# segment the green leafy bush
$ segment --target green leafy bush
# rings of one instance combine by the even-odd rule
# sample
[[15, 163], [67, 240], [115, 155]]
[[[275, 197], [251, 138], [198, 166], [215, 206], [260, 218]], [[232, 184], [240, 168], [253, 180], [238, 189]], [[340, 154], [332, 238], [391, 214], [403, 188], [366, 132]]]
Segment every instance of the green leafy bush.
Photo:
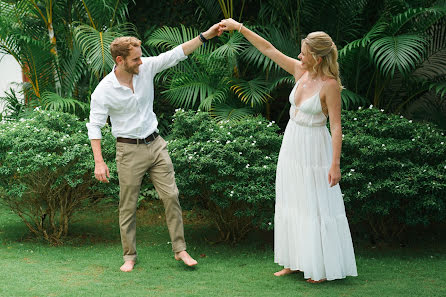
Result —
[[94, 162], [85, 124], [74, 116], [66, 113], [51, 111], [41, 111], [37, 109], [17, 121], [4, 122], [0, 123], [0, 201], [9, 206], [15, 213], [21, 217], [32, 233], [42, 237], [53, 243], [59, 243], [68, 232], [69, 221], [74, 212], [78, 210], [90, 200], [102, 196], [116, 196], [119, 189], [117, 179], [115, 160], [115, 141], [108, 126], [103, 132], [103, 155], [111, 171], [111, 177], [110, 184], [99, 184], [94, 177]]
[[275, 177], [276, 165], [282, 139], [277, 132], [279, 128], [274, 123], [270, 123], [261, 117], [253, 117], [237, 122], [222, 121], [218, 122], [211, 118], [208, 113], [178, 110], [175, 114], [171, 137], [168, 147], [176, 172], [176, 179], [182, 201], [182, 205], [186, 207], [198, 207], [206, 211], [217, 227], [223, 240], [237, 241], [253, 228], [266, 229], [271, 229], [274, 215], [275, 187]]
[[367, 222], [371, 230], [378, 239], [395, 239], [407, 226], [426, 225], [446, 219], [446, 139], [444, 132], [429, 124], [417, 123], [399, 116], [387, 113], [372, 107], [355, 111], [343, 111], [342, 115], [343, 127], [343, 144], [341, 165], [342, 173], [341, 185], [348, 214], [352, 223]]

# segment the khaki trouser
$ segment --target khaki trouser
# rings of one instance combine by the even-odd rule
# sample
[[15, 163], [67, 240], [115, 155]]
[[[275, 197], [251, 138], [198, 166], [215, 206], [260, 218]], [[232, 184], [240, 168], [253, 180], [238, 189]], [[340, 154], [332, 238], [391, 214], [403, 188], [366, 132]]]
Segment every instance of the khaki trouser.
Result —
[[124, 261], [132, 260], [135, 261], [137, 257], [136, 246], [136, 209], [141, 185], [144, 174], [148, 171], [152, 182], [155, 188], [164, 204], [167, 224], [172, 244], [172, 248], [174, 252], [179, 252], [186, 249], [182, 217], [182, 213], [178, 198], [178, 190], [175, 181], [173, 165], [167, 151], [166, 143], [162, 137], [158, 136], [154, 141], [148, 144], [131, 144], [119, 142], [116, 143], [116, 158], [120, 189], [119, 220], [122, 245], [123, 249]]

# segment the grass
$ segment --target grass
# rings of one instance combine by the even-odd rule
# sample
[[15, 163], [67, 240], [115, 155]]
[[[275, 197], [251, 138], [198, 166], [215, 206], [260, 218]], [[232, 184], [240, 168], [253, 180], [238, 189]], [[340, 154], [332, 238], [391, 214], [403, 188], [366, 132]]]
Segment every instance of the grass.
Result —
[[359, 276], [315, 285], [306, 283], [301, 273], [278, 278], [271, 274], [281, 268], [273, 263], [273, 248], [270, 234], [266, 236], [254, 235], [238, 245], [210, 244], [203, 237], [211, 238], [215, 235], [212, 227], [198, 221], [189, 213], [185, 213], [185, 228], [188, 250], [199, 262], [198, 268], [188, 268], [173, 259], [167, 229], [163, 221], [162, 208], [158, 203], [153, 203], [149, 211], [138, 211], [138, 230], [137, 234], [139, 261], [132, 273], [122, 273], [118, 269], [122, 262], [116, 206], [98, 206], [77, 216], [71, 227], [71, 238], [62, 246], [50, 246], [45, 242], [30, 238], [27, 229], [17, 216], [0, 205], [0, 296], [219, 296], [413, 296], [446, 296], [446, 242], [436, 241], [412, 243], [403, 248], [374, 248], [367, 244], [354, 243]]

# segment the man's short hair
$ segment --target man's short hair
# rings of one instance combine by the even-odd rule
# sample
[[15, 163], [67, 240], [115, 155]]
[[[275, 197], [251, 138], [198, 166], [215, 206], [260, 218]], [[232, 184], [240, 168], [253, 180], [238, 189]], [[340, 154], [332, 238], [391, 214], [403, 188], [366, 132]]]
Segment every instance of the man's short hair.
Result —
[[113, 40], [113, 41], [110, 45], [110, 51], [113, 59], [116, 64], [116, 60], [117, 56], [121, 56], [125, 59], [129, 54], [130, 49], [133, 47], [139, 47], [141, 46], [141, 42], [138, 38], [130, 36], [126, 36], [122, 37], [119, 37]]

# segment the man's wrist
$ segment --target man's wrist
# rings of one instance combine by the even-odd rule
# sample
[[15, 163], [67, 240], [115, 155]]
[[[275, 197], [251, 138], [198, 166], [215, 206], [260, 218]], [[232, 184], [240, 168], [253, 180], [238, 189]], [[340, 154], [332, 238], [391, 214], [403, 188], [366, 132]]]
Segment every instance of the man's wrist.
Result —
[[208, 40], [212, 38], [209, 35], [211, 34], [207, 32], [207, 31], [205, 32], [200, 33], [199, 37], [200, 41], [202, 41], [204, 43], [208, 41]]
[[103, 159], [101, 160], [95, 160], [95, 165], [100, 165], [105, 163]]

